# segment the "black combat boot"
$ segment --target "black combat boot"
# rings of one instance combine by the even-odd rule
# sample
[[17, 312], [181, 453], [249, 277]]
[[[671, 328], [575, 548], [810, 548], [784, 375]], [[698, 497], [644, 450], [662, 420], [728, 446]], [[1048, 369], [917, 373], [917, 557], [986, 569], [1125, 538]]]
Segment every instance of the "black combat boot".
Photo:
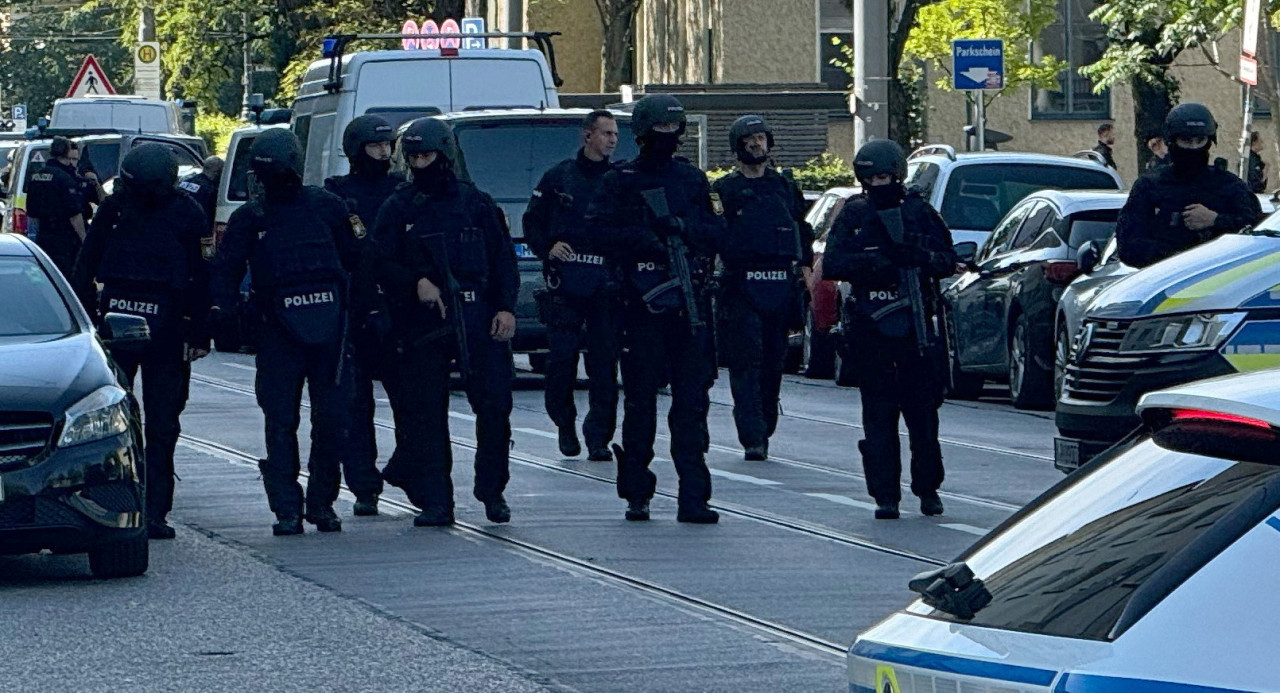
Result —
[[920, 501], [920, 507], [922, 515], [931, 516], [938, 516], [943, 514], [944, 510], [942, 502], [937, 493], [934, 493], [921, 496]]
[[342, 528], [341, 521], [331, 507], [325, 507], [305, 513], [305, 520], [310, 523], [316, 526], [317, 530], [321, 532], [340, 532]]
[[718, 523], [719, 515], [716, 511], [710, 509], [706, 503], [699, 503], [686, 506], [681, 506], [678, 511], [677, 518], [678, 522], [700, 524], [714, 524]]
[[273, 535], [278, 536], [299, 535], [304, 532], [302, 518], [296, 515], [290, 515], [278, 514], [276, 523], [272, 526]]
[[886, 502], [882, 503], [878, 502], [874, 514], [875, 519], [881, 520], [892, 519], [900, 519], [899, 507], [897, 502]]
[[353, 510], [353, 514], [357, 516], [375, 516], [379, 515], [378, 506], [379, 495], [371, 495], [357, 497]]
[[574, 423], [568, 425], [559, 427], [558, 443], [561, 454], [567, 457], [575, 457], [581, 454], [581, 445], [578, 439]]
[[417, 527], [430, 527], [449, 526], [454, 524], [454, 514], [452, 508], [443, 506], [430, 506], [422, 510], [414, 519], [413, 524]]
[[650, 518], [649, 501], [645, 500], [628, 501], [628, 507], [625, 513], [625, 519], [629, 521], [648, 521]]
[[500, 495], [494, 499], [490, 500], [484, 502], [486, 516], [489, 521], [495, 523], [506, 523], [510, 521], [511, 517], [511, 513], [509, 507], [502, 496]]
[[606, 444], [598, 447], [590, 447], [589, 450], [588, 460], [594, 462], [608, 462], [613, 460], [613, 456]]
[[149, 539], [164, 540], [176, 538], [176, 531], [163, 519], [147, 519], [147, 534]]
[[764, 461], [768, 459], [768, 444], [767, 442], [757, 445], [747, 446], [744, 451], [744, 459], [747, 461]]

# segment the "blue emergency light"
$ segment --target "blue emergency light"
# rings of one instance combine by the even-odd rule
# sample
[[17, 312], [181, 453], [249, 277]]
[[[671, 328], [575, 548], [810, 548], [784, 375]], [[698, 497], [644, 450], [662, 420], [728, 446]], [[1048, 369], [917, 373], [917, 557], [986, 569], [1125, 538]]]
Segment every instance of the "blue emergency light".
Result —
[[331, 58], [336, 57], [339, 43], [338, 39], [334, 37], [329, 37], [322, 40], [322, 55], [326, 58]]

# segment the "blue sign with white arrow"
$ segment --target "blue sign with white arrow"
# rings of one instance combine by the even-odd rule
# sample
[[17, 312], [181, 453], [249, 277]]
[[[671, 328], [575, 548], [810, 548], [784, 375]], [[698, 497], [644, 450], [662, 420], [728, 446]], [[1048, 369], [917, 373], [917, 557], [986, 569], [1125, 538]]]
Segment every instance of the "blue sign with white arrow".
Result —
[[957, 90], [998, 90], [1004, 87], [1004, 47], [1002, 39], [957, 39], [952, 41], [953, 70], [953, 88]]

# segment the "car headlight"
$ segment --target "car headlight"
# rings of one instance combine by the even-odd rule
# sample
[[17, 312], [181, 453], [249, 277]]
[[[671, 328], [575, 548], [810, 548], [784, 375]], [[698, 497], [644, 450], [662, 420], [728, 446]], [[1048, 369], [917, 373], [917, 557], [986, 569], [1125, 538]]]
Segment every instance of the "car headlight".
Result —
[[58, 447], [67, 447], [92, 442], [127, 432], [129, 428], [129, 412], [126, 391], [117, 386], [109, 385], [100, 388], [77, 402], [67, 409], [63, 431], [58, 443]]
[[1243, 312], [1231, 313], [1185, 315], [1137, 320], [1129, 328], [1120, 347], [1120, 352], [1165, 351], [1184, 351], [1213, 349], [1220, 345], [1239, 325], [1247, 315]]

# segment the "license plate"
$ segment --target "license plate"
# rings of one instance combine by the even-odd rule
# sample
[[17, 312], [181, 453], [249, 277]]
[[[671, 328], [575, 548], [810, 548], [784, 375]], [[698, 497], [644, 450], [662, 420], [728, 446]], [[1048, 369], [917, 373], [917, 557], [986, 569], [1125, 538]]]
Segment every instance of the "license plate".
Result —
[[1064, 471], [1071, 471], [1079, 468], [1081, 458], [1080, 441], [1073, 439], [1068, 439], [1059, 437], [1055, 437], [1054, 441], [1055, 453], [1055, 467]]
[[537, 259], [537, 257], [530, 248], [528, 244], [522, 243], [515, 243], [515, 249], [518, 259]]

